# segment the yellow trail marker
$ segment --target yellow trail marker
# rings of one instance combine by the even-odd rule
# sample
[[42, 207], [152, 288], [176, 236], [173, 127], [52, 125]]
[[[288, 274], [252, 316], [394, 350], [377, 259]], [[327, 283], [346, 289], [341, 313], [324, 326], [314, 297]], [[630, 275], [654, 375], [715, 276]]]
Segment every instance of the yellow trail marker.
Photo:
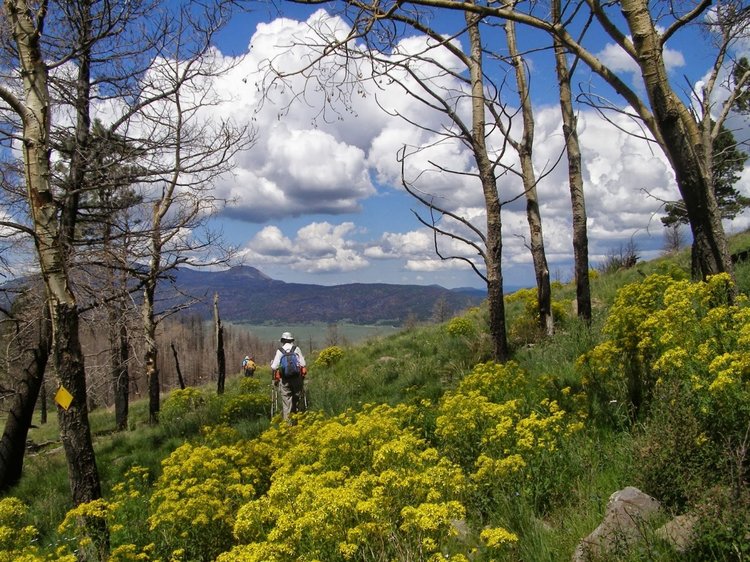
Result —
[[55, 402], [65, 410], [67, 411], [71, 404], [73, 400], [73, 396], [64, 387], [60, 386], [56, 393], [54, 397]]

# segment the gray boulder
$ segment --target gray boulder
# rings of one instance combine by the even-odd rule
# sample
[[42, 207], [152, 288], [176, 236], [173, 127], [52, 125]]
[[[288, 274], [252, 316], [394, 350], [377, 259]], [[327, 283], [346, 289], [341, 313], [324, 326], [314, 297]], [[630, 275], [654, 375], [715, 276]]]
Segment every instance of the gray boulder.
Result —
[[606, 560], [608, 555], [624, 552], [643, 537], [644, 526], [653, 516], [659, 513], [660, 505], [657, 500], [634, 487], [628, 487], [614, 493], [609, 498], [603, 519], [599, 526], [579, 544], [572, 558], [573, 562], [586, 562], [592, 560]]

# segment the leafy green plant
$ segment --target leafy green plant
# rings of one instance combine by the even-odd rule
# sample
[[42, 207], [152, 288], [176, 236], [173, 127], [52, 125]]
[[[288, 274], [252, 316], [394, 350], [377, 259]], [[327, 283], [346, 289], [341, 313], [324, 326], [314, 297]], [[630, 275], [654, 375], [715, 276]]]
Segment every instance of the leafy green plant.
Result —
[[647, 366], [649, 359], [640, 353], [639, 346], [643, 335], [640, 331], [645, 321], [662, 306], [665, 290], [676, 281], [667, 275], [652, 275], [641, 282], [626, 285], [619, 291], [603, 329], [606, 340], [578, 359], [578, 365], [582, 373], [582, 379], [590, 396], [600, 408], [597, 412], [608, 412], [607, 404], [625, 403], [630, 417], [634, 419], [644, 402], [649, 399], [655, 382], [654, 372]]
[[746, 296], [738, 296], [734, 302], [728, 301], [729, 275], [721, 274], [699, 283], [658, 275], [649, 276], [640, 283], [624, 287], [618, 298], [619, 306], [612, 309], [604, 331], [611, 337], [582, 358], [587, 385], [598, 400], [626, 400], [631, 407], [631, 417], [642, 422], [643, 431], [640, 447], [643, 466], [642, 478], [649, 488], [672, 505], [682, 507], [699, 496], [702, 491], [725, 480], [721, 470], [726, 443], [741, 443], [746, 437], [750, 408], [750, 310]]
[[746, 487], [739, 495], [733, 494], [727, 489], [714, 489], [710, 490], [697, 512], [699, 517], [695, 532], [695, 540], [690, 549], [688, 555], [691, 560], [712, 560], [735, 561], [747, 560], [750, 555], [750, 544], [747, 539], [747, 533], [750, 528], [750, 496]]
[[160, 424], [168, 435], [185, 436], [197, 434], [203, 426], [217, 422], [223, 411], [223, 398], [207, 391], [193, 387], [172, 390], [162, 404], [159, 415]]
[[[520, 346], [538, 342], [545, 337], [540, 325], [537, 289], [533, 288], [525, 288], [517, 291], [505, 297], [506, 304], [510, 306], [516, 303], [520, 304], [522, 312], [513, 316], [509, 330], [509, 340]], [[558, 298], [551, 301], [553, 321], [558, 330], [563, 327], [569, 322], [570, 301]], [[563, 285], [558, 282], [552, 282], [551, 288], [555, 294], [561, 292]]]
[[249, 377], [243, 377], [239, 384], [236, 392], [227, 392], [222, 401], [222, 421], [226, 423], [237, 423], [242, 420], [254, 420], [261, 416], [267, 418], [270, 414], [270, 402], [268, 390], [270, 384], [262, 382], [259, 378]]
[[476, 487], [478, 501], [488, 508], [507, 495], [527, 494], [537, 509], [542, 510], [549, 504], [551, 494], [563, 493], [566, 478], [560, 478], [563, 442], [574, 433], [584, 429], [579, 415], [575, 412], [571, 415], [560, 408], [557, 402], [544, 398], [535, 403], [533, 394], [525, 392], [529, 385], [528, 375], [513, 361], [503, 365], [488, 363], [477, 365], [471, 374], [466, 376], [455, 391], [447, 392], [440, 404], [435, 433], [441, 451], [466, 470]]

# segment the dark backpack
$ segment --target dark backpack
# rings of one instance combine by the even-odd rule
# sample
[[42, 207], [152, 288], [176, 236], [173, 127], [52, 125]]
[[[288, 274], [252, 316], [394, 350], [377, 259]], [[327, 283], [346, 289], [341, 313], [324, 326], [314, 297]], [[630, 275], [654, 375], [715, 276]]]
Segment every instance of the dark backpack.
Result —
[[279, 365], [280, 372], [283, 379], [287, 379], [297, 377], [301, 375], [301, 367], [299, 362], [299, 358], [295, 352], [296, 346], [293, 345], [289, 352], [280, 347], [279, 350], [282, 354]]

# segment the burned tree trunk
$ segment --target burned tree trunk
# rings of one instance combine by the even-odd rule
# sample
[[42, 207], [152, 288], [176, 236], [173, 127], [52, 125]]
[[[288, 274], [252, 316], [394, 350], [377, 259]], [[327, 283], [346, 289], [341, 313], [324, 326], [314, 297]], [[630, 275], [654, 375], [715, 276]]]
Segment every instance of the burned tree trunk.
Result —
[[216, 336], [216, 343], [217, 347], [216, 351], [217, 357], [217, 371], [218, 375], [217, 386], [217, 394], [223, 394], [224, 392], [226, 373], [226, 366], [223, 336], [223, 328], [219, 313], [218, 302], [219, 298], [217, 292], [214, 296], [214, 316]]
[[178, 379], [178, 384], [179, 382], [180, 389], [185, 390], [185, 383], [182, 374], [181, 370], [177, 351], [175, 347], [174, 342], [171, 342], [171, 347], [173, 354], [175, 362], [175, 366]]
[[[0, 440], [0, 492], [5, 492], [21, 479], [28, 431], [31, 425], [34, 409], [41, 387], [51, 348], [51, 325], [48, 314], [43, 314], [42, 318], [30, 322], [37, 325], [37, 333], [33, 341], [19, 333], [17, 320], [17, 341], [21, 342], [23, 349], [19, 349], [22, 375], [15, 387], [3, 434]], [[48, 310], [46, 306], [41, 309]]]

